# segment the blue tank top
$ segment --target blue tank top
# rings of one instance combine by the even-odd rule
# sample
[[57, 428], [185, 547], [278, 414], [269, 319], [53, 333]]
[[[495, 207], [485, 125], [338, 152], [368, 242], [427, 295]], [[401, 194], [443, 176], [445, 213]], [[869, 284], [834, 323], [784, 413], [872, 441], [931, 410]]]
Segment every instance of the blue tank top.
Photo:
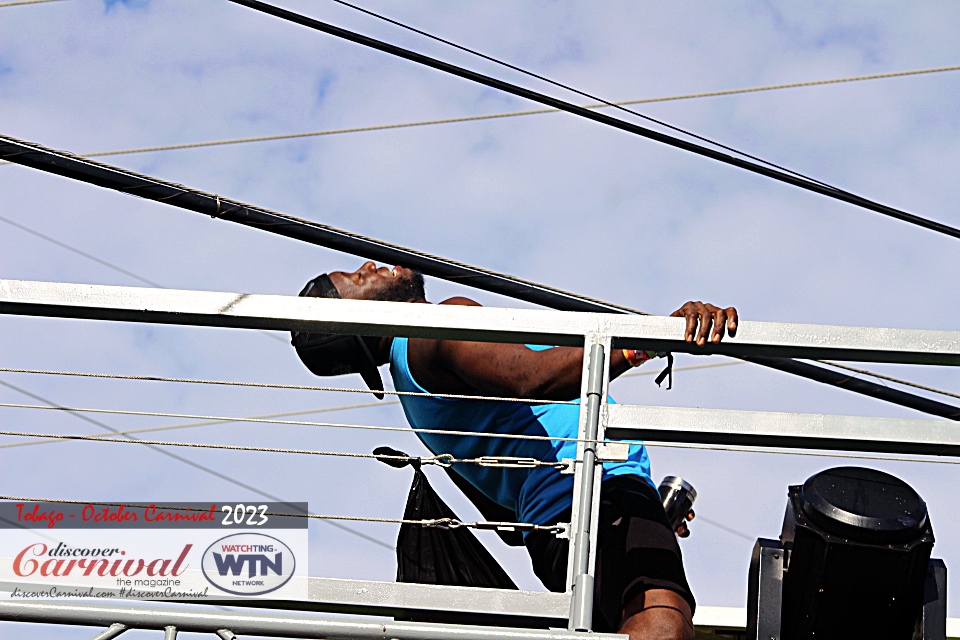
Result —
[[[409, 424], [416, 429], [440, 429], [488, 433], [523, 434], [570, 438], [577, 438], [580, 406], [560, 404], [530, 404], [497, 401], [416, 396], [400, 396], [401, 403]], [[536, 524], [554, 524], [560, 513], [572, 506], [573, 476], [551, 467], [524, 469], [489, 468], [471, 464], [460, 464], [452, 468], [494, 502], [515, 511], [519, 521]], [[554, 462], [577, 457], [577, 442], [542, 440], [529, 440], [436, 434], [418, 431], [419, 438], [433, 454], [449, 453], [458, 458], [489, 456], [525, 457]], [[390, 355], [390, 370], [397, 391], [429, 393], [413, 378], [408, 365], [408, 338], [393, 338]], [[631, 445], [628, 462], [603, 463], [603, 478], [628, 474], [641, 476], [656, 488], [650, 477], [650, 465], [646, 450], [642, 445]]]

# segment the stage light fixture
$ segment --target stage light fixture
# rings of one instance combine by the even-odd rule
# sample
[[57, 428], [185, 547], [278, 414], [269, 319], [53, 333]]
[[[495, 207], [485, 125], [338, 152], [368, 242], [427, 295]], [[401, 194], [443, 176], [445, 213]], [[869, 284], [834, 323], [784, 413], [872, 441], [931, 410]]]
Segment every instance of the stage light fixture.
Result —
[[787, 508], [779, 541], [759, 539], [754, 550], [748, 593], [748, 638], [759, 640], [827, 640], [856, 637], [876, 639], [905, 640], [941, 638], [945, 637], [945, 568], [942, 562], [930, 560], [934, 539], [926, 504], [914, 489], [900, 479], [878, 470], [855, 467], [839, 467], [820, 472], [801, 485], [789, 487]]

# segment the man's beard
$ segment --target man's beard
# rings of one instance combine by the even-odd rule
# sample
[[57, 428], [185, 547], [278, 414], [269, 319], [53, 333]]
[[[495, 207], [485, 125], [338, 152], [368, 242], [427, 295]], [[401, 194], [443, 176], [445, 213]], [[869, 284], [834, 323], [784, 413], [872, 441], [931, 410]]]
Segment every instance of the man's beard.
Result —
[[405, 302], [425, 299], [425, 284], [423, 275], [420, 271], [412, 270], [412, 275], [408, 278], [404, 277], [400, 277], [385, 286], [377, 292], [376, 299], [382, 301], [388, 301]]

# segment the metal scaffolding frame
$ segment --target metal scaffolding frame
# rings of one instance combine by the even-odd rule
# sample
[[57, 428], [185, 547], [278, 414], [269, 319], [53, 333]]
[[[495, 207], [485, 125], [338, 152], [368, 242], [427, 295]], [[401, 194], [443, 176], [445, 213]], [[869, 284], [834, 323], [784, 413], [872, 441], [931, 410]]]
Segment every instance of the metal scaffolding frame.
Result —
[[[591, 627], [599, 485], [604, 451], [598, 444], [609, 438], [709, 444], [743, 445], [956, 456], [960, 451], [960, 432], [952, 422], [782, 413], [607, 405], [609, 350], [623, 346], [678, 352], [945, 365], [960, 366], [960, 332], [741, 321], [738, 331], [723, 342], [702, 347], [683, 341], [685, 322], [679, 318], [416, 304], [0, 280], [0, 314], [239, 328], [299, 330], [321, 332], [584, 346], [584, 356], [572, 517], [568, 531], [571, 539], [567, 590], [564, 594], [310, 578], [307, 601], [283, 605], [311, 613], [245, 613], [212, 611], [208, 605], [163, 606], [151, 604], [0, 603], [0, 620], [108, 626], [106, 638], [130, 628], [164, 629], [168, 637], [180, 630], [215, 632], [227, 640], [233, 633], [290, 637], [429, 639], [454, 636], [467, 640], [496, 637], [568, 639]], [[441, 612], [500, 626], [381, 622], [323, 618], [315, 611], [390, 616]], [[560, 624], [567, 630], [536, 630]], [[266, 606], [246, 601], [243, 606]]]

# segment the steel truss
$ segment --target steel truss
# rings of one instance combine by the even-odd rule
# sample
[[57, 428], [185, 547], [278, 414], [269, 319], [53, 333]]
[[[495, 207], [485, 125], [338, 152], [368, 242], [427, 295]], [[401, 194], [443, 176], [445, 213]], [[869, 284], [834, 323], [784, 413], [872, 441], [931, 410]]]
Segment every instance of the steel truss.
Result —
[[[429, 639], [455, 637], [467, 640], [501, 637], [532, 640], [568, 638], [591, 627], [599, 487], [603, 451], [595, 443], [610, 438], [710, 444], [744, 445], [957, 456], [960, 452], [960, 433], [952, 422], [740, 411], [724, 411], [606, 404], [610, 350], [622, 346], [692, 353], [947, 365], [960, 366], [960, 332], [756, 322], [742, 321], [737, 333], [720, 344], [700, 347], [684, 341], [685, 321], [677, 318], [494, 308], [443, 306], [296, 297], [0, 280], [0, 313], [22, 315], [203, 326], [288, 330], [585, 346], [581, 394], [578, 455], [575, 478], [567, 593], [560, 594], [310, 578], [308, 602], [284, 603], [289, 608], [368, 615], [453, 614], [464, 620], [513, 626], [486, 626], [367, 621], [323, 618], [311, 613], [223, 613], [202, 605], [172, 607], [139, 603], [84, 604], [0, 602], [0, 620], [112, 626], [104, 634], [119, 633], [128, 628], [165, 629], [168, 637], [177, 630], [214, 631], [227, 640], [233, 633], [289, 637]], [[533, 629], [565, 623], [567, 631]], [[243, 606], [264, 606], [247, 600]]]

